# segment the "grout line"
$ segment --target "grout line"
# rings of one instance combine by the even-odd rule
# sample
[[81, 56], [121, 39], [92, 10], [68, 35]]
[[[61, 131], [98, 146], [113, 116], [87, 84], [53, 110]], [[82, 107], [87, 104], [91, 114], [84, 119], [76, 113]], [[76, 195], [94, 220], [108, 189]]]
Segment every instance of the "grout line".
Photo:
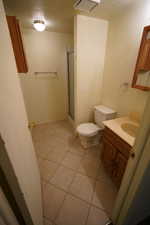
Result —
[[74, 174], [70, 184], [68, 186], [68, 190], [64, 189], [56, 184], [52, 183], [50, 178], [50, 181], [48, 183], [56, 187], [57, 188], [61, 189], [61, 190], [66, 192], [67, 194], [73, 181], [76, 175], [74, 172]]
[[68, 188], [68, 193], [71, 193], [69, 192], [71, 187], [71, 186], [73, 183], [77, 175], [77, 172], [76, 172], [73, 178], [71, 183], [70, 184]]
[[96, 181], [97, 182], [101, 182], [99, 181], [103, 182], [105, 180], [102, 178], [98, 177], [98, 173], [100, 168], [100, 166], [99, 166], [96, 177], [90, 176], [79, 171], [66, 166], [66, 165], [60, 163], [56, 163], [56, 162], [50, 160], [44, 159], [44, 161], [47, 161], [57, 164], [57, 168], [54, 174], [54, 175], [51, 176], [50, 180], [48, 180], [42, 179], [48, 182], [55, 176], [55, 174], [60, 167], [61, 166], [65, 168], [66, 169], [70, 170], [75, 173], [78, 174], [83, 175], [81, 176], [85, 176]]
[[[58, 163], [59, 162], [55, 162], [49, 159], [43, 159], [44, 161], [48, 161], [53, 163], [58, 164], [58, 167], [62, 166], [67, 169], [72, 170], [72, 171], [84, 176], [88, 177], [89, 178], [93, 179], [97, 181], [100, 181], [101, 180], [98, 176], [97, 174], [96, 177], [85, 174], [75, 169], [73, 169], [65, 165], [60, 162]], [[99, 166], [98, 170], [99, 170], [100, 166]], [[96, 172], [98, 173], [98, 171]]]
[[45, 216], [44, 215], [44, 219], [45, 219], [50, 222], [50, 223], [55, 224], [54, 220], [50, 219]]
[[85, 225], [87, 224], [90, 213], [92, 206], [90, 205], [88, 209], [87, 217], [85, 221]]
[[66, 192], [64, 199], [57, 213], [55, 218], [54, 219], [55, 224], [57, 222], [55, 222], [59, 215], [61, 210], [63, 207], [65, 201], [67, 197], [68, 193]]
[[[45, 181], [45, 184], [47, 184], [51, 185], [57, 189], [59, 189], [61, 191], [65, 192], [65, 193], [70, 195], [86, 203], [86, 204], [90, 204], [92, 206], [97, 208], [102, 211], [104, 211], [107, 215], [108, 216], [111, 214], [104, 208], [102, 208], [92, 203], [94, 197], [94, 193], [95, 191], [93, 188], [93, 193], [91, 199], [91, 201], [90, 202], [85, 200], [86, 199], [83, 199], [76, 195], [70, 192], [70, 188], [75, 179], [75, 177], [79, 174], [77, 173], [76, 173], [72, 181], [69, 186], [68, 190], [66, 190], [54, 184], [49, 181]], [[95, 182], [95, 189], [96, 187], [96, 180]]]
[[81, 198], [78, 196], [77, 196], [74, 194], [70, 192], [68, 191], [70, 190], [67, 191], [53, 184], [48, 182], [48, 183], [46, 184], [51, 185], [55, 188], [61, 191], [65, 192], [65, 194], [70, 195], [86, 203], [87, 204], [97, 208], [102, 211], [106, 212], [107, 214], [107, 211], [103, 208], [101, 208], [92, 203], [92, 201], [90, 202], [86, 201], [86, 200]]
[[[45, 220], [49, 223], [54, 224], [54, 222], [48, 218], [47, 219], [44, 215], [43, 217], [44, 223], [45, 221]], [[45, 225], [45, 223], [43, 224]]]

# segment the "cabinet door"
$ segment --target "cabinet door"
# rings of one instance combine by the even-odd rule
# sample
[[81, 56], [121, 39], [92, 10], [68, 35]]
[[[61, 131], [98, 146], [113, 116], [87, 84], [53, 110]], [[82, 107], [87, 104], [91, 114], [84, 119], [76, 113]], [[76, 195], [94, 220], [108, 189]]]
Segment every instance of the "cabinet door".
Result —
[[105, 168], [110, 175], [112, 175], [114, 166], [114, 162], [116, 157], [116, 150], [114, 146], [105, 138], [103, 138], [103, 145], [102, 160], [103, 164]]
[[127, 164], [127, 159], [118, 151], [117, 155], [116, 156], [115, 163], [113, 171], [113, 179], [117, 186], [119, 187], [121, 183], [123, 177]]
[[7, 21], [9, 30], [12, 43], [12, 45], [16, 62], [18, 73], [27, 73], [28, 71], [26, 60], [26, 59], [23, 46], [21, 34], [19, 24], [17, 18], [13, 16], [7, 16]]
[[144, 41], [146, 42], [144, 42], [142, 50], [140, 55], [139, 66], [139, 70], [149, 71], [150, 69], [150, 39], [146, 40]]

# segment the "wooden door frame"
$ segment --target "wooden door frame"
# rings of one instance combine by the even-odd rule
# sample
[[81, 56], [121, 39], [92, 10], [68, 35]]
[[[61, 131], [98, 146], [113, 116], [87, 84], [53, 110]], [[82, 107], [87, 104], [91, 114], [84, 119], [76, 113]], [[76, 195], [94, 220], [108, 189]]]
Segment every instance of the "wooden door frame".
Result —
[[34, 225], [30, 214], [27, 206], [22, 192], [16, 176], [12, 165], [7, 154], [4, 141], [2, 139], [0, 135], [0, 137], [0, 181], [0, 185], [11, 208], [17, 220], [20, 225]]
[[[127, 167], [121, 186], [119, 191], [114, 209], [112, 215], [112, 221], [117, 225], [122, 225], [125, 218], [127, 214], [127, 210], [130, 206], [132, 200], [131, 195], [129, 200], [128, 198], [129, 194], [132, 186], [138, 188], [138, 181], [136, 175], [136, 173], [139, 168], [141, 160], [142, 160], [143, 154], [146, 154], [147, 149], [146, 148], [147, 141], [149, 137], [150, 125], [150, 94], [145, 108], [145, 109], [141, 123], [140, 129], [133, 147], [132, 152], [134, 151], [135, 153], [135, 158], [130, 157], [128, 163]], [[143, 169], [145, 168], [146, 164], [144, 161], [143, 165]], [[133, 196], [135, 192], [135, 188], [133, 193], [132, 191], [132, 196]], [[138, 179], [140, 179], [139, 176]]]

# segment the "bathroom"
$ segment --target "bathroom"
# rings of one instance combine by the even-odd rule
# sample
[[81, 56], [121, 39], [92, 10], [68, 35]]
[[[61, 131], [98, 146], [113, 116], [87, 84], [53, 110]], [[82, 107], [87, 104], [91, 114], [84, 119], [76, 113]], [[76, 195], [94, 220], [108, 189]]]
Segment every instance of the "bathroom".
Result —
[[[150, 24], [149, 10], [150, 4], [148, 0], [124, 1], [103, 0], [90, 12], [74, 9], [72, 1], [65, 0], [63, 4], [58, 1], [43, 1], [42, 5], [33, 0], [33, 5], [27, 1], [27, 6], [16, 0], [12, 4], [10, 0], [4, 0], [6, 15], [15, 16], [19, 21], [27, 69], [18, 73], [28, 119], [28, 126], [32, 135], [34, 146], [41, 176], [43, 206], [44, 214], [44, 224], [67, 225], [81, 224], [94, 225], [104, 225], [112, 220], [112, 215], [117, 197], [122, 187], [121, 183], [126, 169], [130, 153], [122, 156], [126, 158], [125, 162], [118, 159], [122, 164], [119, 168], [122, 174], [117, 176], [117, 172], [113, 175], [109, 168], [114, 159], [112, 155], [103, 154], [103, 150], [111, 149], [111, 145], [115, 146], [117, 141], [129, 151], [133, 146], [137, 134], [134, 129], [139, 128], [149, 94], [148, 87], [146, 91], [137, 87], [140, 84], [133, 84], [133, 79], [139, 50], [144, 27]], [[83, 132], [78, 128], [82, 124], [95, 123], [95, 106], [106, 106], [103, 119], [106, 129], [98, 131], [98, 144], [87, 148], [81, 140]], [[38, 32], [33, 25], [38, 19], [45, 22], [45, 31]], [[131, 129], [127, 127], [120, 129], [116, 128], [116, 118], [125, 124], [132, 124]], [[107, 135], [111, 135], [110, 130], [114, 132], [110, 138], [112, 142], [107, 145]]]

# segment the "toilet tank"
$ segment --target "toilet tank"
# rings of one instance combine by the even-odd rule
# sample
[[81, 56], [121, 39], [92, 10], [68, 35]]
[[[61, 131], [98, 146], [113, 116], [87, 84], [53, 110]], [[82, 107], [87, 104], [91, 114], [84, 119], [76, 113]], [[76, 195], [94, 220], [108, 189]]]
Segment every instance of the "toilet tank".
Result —
[[101, 105], [97, 106], [95, 106], [94, 109], [95, 122], [99, 127], [103, 127], [104, 129], [104, 126], [102, 122], [106, 120], [110, 120], [116, 118], [117, 112], [105, 106]]

